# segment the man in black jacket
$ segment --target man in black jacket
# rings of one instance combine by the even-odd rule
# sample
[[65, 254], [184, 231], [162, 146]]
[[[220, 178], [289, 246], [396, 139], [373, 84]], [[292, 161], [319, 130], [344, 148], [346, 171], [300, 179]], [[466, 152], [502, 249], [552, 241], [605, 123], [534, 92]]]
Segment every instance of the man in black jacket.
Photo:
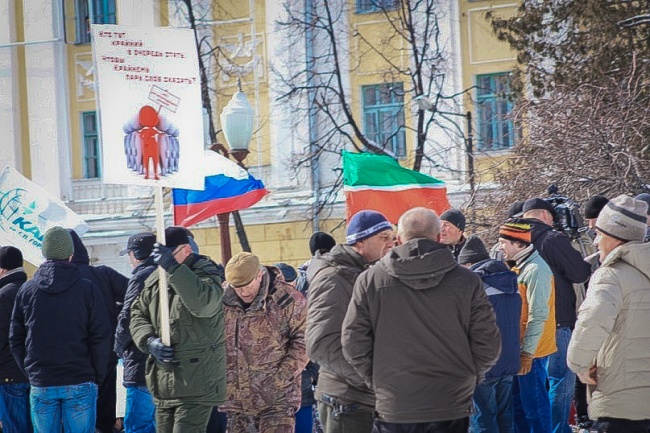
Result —
[[33, 431], [30, 415], [29, 396], [29, 383], [27, 378], [18, 366], [10, 351], [9, 344], [9, 332], [12, 313], [17, 293], [20, 288], [27, 280], [27, 276], [23, 267], [23, 257], [21, 251], [12, 246], [2, 246], [0, 250], [0, 418], [3, 422], [3, 433], [27, 433]]
[[572, 247], [570, 240], [562, 233], [552, 229], [555, 214], [555, 210], [548, 201], [538, 198], [526, 200], [523, 207], [523, 217], [532, 227], [531, 236], [534, 247], [551, 269], [554, 277], [555, 289], [556, 339], [557, 351], [549, 357], [548, 371], [549, 385], [549, 394], [551, 401], [553, 433], [572, 433], [568, 421], [576, 376], [567, 366], [567, 350], [576, 319], [576, 295], [573, 285], [585, 282], [591, 274], [591, 268], [578, 251]]
[[69, 229], [74, 244], [74, 252], [71, 262], [75, 264], [82, 277], [91, 281], [100, 291], [103, 296], [103, 304], [107, 310], [111, 333], [111, 343], [107, 352], [108, 362], [105, 381], [99, 385], [97, 403], [96, 431], [100, 433], [112, 433], [116, 420], [116, 383], [118, 358], [113, 350], [113, 341], [117, 324], [117, 318], [123, 304], [129, 279], [112, 268], [104, 265], [96, 266], [90, 266], [89, 256], [86, 248], [77, 233], [73, 230]]
[[104, 382], [110, 348], [111, 334], [110, 324], [101, 293], [90, 280], [83, 278], [77, 267], [70, 262], [73, 254], [73, 242], [70, 233], [64, 228], [56, 226], [49, 229], [44, 235], [42, 243], [42, 253], [46, 260], [37, 270], [32, 280], [25, 283], [18, 292], [13, 312], [9, 338], [11, 351], [20, 368], [28, 377], [31, 387], [32, 420], [35, 431], [53, 431], [61, 428], [65, 433], [90, 432], [95, 428], [97, 387]]
[[157, 267], [151, 255], [156, 238], [152, 232], [144, 232], [133, 235], [129, 238], [125, 249], [120, 252], [122, 256], [127, 254], [132, 268], [132, 275], [129, 281], [123, 308], [119, 315], [115, 339], [115, 353], [123, 359], [124, 367], [123, 384], [126, 389], [126, 403], [124, 423], [126, 431], [135, 431], [143, 433], [155, 433], [156, 429], [155, 416], [155, 407], [153, 398], [146, 385], [145, 374], [146, 361], [148, 356], [140, 351], [133, 342], [129, 328], [131, 313], [131, 306], [144, 287], [145, 281]]

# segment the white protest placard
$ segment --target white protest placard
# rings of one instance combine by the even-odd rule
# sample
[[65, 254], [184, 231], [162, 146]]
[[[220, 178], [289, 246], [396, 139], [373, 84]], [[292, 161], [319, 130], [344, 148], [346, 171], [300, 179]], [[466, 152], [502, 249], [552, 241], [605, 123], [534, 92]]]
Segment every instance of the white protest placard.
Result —
[[104, 182], [193, 189], [204, 189], [204, 175], [200, 165], [204, 149], [201, 88], [197, 54], [193, 31], [189, 29], [161, 28], [140, 28], [111, 25], [92, 25], [92, 39], [103, 151], [102, 156]]
[[24, 259], [37, 266], [44, 261], [41, 251], [43, 236], [48, 229], [54, 226], [60, 226], [73, 229], [81, 236], [90, 229], [83, 219], [66, 206], [63, 202], [40, 186], [28, 179], [12, 167], [7, 166], [0, 173], [0, 245], [8, 245], [16, 247], [22, 252]]

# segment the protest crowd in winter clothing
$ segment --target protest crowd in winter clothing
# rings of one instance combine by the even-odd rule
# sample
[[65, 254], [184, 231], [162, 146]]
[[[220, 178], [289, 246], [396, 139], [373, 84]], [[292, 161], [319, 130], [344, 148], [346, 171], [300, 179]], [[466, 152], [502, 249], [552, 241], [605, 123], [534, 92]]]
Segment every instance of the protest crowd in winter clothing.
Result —
[[[13, 246], [0, 246], [0, 417], [3, 433], [56, 432], [84, 433], [121, 431], [146, 433], [225, 432], [303, 433], [312, 432], [571, 433], [571, 424], [603, 433], [650, 433], [650, 193], [636, 196], [593, 196], [584, 204], [585, 232], [594, 236], [595, 253], [583, 255], [567, 235], [554, 227], [557, 212], [549, 200], [534, 198], [515, 203], [498, 229], [498, 244], [489, 251], [479, 236], [465, 234], [471, 223], [459, 209], [450, 209], [440, 215], [426, 208], [410, 208], [394, 225], [380, 212], [366, 209], [353, 215], [347, 225], [345, 242], [338, 245], [328, 233], [314, 232], [308, 245], [312, 258], [297, 269], [285, 263], [263, 264], [254, 253], [239, 253], [222, 266], [200, 252], [189, 229], [168, 226], [160, 243], [151, 231], [133, 234], [120, 254], [127, 256], [133, 271], [129, 279], [107, 266], [92, 266], [82, 240], [74, 231], [54, 226], [42, 236], [43, 262], [30, 280], [24, 270], [22, 252]], [[123, 425], [115, 424], [117, 358], [122, 358], [126, 405]]]

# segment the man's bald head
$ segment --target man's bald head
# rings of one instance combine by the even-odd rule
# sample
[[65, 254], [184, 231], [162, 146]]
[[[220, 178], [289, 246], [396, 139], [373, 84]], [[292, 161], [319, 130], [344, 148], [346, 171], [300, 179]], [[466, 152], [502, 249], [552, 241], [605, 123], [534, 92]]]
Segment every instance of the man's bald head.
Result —
[[402, 215], [398, 222], [398, 233], [397, 231], [398, 242], [401, 244], [415, 238], [426, 238], [435, 241], [439, 241], [440, 231], [440, 221], [438, 215], [432, 210], [422, 207], [418, 207], [409, 210]]

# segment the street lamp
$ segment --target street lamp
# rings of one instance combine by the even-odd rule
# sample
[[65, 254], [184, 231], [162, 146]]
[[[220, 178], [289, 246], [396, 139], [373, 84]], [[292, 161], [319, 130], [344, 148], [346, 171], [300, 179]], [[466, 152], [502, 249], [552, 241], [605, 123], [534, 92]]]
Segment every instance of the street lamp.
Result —
[[243, 91], [241, 87], [241, 82], [238, 78], [238, 91], [234, 93], [230, 101], [224, 108], [221, 114], [221, 126], [229, 146], [230, 152], [241, 165], [243, 160], [249, 153], [248, 147], [252, 136], [254, 124], [254, 113], [252, 107]]
[[[238, 80], [238, 84], [239, 90], [233, 94], [232, 98], [224, 108], [221, 114], [221, 126], [227, 142], [229, 146], [229, 153], [237, 160], [239, 165], [243, 167], [243, 161], [249, 153], [248, 147], [252, 136], [254, 123], [254, 115], [253, 110], [245, 94], [243, 93], [240, 80]], [[221, 254], [222, 264], [225, 266], [230, 259], [232, 255], [229, 227], [229, 220], [230, 212], [217, 215], [220, 231]]]

